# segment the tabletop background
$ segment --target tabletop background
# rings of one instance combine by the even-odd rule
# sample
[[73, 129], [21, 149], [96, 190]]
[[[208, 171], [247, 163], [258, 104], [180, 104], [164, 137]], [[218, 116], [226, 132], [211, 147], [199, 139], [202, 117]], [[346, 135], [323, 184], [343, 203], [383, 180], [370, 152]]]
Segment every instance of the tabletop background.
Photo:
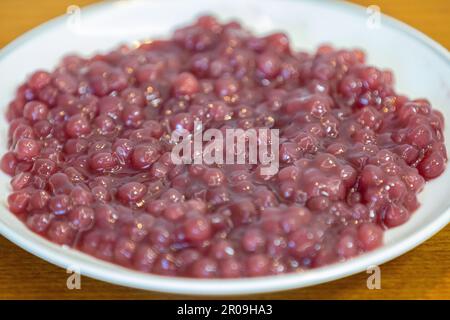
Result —
[[[343, 279], [313, 287], [282, 292], [229, 298], [266, 299], [450, 299], [450, 225], [411, 252], [381, 266], [381, 290], [368, 290], [366, 284], [368, 274], [362, 273]], [[193, 299], [197, 297], [150, 292], [117, 286], [91, 279], [86, 277], [81, 277], [81, 290], [68, 290], [66, 284], [68, 275], [65, 270], [50, 264], [26, 252], [0, 236], [0, 299]], [[378, 5], [383, 13], [393, 16], [415, 27], [446, 47], [450, 49], [450, 0], [355, 0], [354, 2], [366, 6], [373, 4]], [[65, 13], [67, 6], [74, 4], [81, 6], [96, 2], [92, 0], [0, 0], [0, 48], [28, 30], [54, 17]]]

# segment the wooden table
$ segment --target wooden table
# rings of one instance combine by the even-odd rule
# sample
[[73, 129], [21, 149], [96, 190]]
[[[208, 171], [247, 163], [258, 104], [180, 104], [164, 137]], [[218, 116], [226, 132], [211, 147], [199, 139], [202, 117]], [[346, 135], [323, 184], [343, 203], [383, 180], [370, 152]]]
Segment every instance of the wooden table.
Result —
[[[367, 290], [366, 283], [368, 275], [364, 273], [329, 283], [313, 287], [276, 293], [247, 296], [242, 298], [257, 299], [390, 299], [450, 299], [450, 225], [431, 239], [410, 252], [381, 266], [382, 280], [382, 290]], [[81, 290], [68, 290], [66, 286], [67, 272], [28, 253], [14, 245], [4, 238], [0, 237], [0, 299], [96, 299], [191, 299], [195, 297], [149, 292], [117, 286], [84, 277], [81, 282], [82, 286]], [[450, 30], [448, 22], [450, 18], [450, 0], [430, 0], [426, 1], [416, 0], [358, 0], [354, 2], [364, 5], [377, 4], [384, 13], [391, 15], [419, 29], [450, 49]], [[82, 6], [94, 2], [93, 0], [1, 0], [0, 5], [0, 48], [27, 30], [53, 17], [64, 13], [68, 5], [75, 4]]]

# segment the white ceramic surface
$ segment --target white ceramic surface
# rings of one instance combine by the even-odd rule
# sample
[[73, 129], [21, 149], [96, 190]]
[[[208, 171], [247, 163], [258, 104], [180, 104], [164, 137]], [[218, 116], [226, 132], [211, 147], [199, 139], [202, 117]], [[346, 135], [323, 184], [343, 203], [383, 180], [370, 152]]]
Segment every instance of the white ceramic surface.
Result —
[[[370, 15], [364, 8], [344, 3], [324, 1], [264, 0], [235, 1], [231, 0], [152, 0], [148, 1], [125, 1], [98, 4], [82, 10], [80, 16], [74, 8], [70, 8], [74, 15], [57, 18], [20, 37], [0, 52], [0, 104], [3, 112], [13, 96], [15, 88], [35, 69], [52, 68], [63, 55], [71, 52], [91, 54], [97, 51], [106, 51], [122, 43], [130, 43], [134, 40], [165, 36], [176, 26], [187, 23], [202, 13], [212, 13], [223, 19], [236, 18], [259, 34], [275, 30], [285, 30], [298, 48], [312, 50], [322, 43], [327, 42], [337, 47], [361, 47], [368, 53], [369, 62], [380, 67], [392, 69], [395, 73], [398, 91], [413, 97], [426, 97], [432, 102], [433, 106], [443, 112], [448, 123], [450, 119], [450, 61], [448, 51], [419, 32], [389, 17], [381, 16], [379, 28], [369, 28], [366, 20], [378, 18]], [[258, 293], [304, 287], [333, 280], [366, 270], [368, 266], [384, 263], [410, 250], [433, 235], [450, 222], [450, 169], [446, 171], [442, 176], [428, 184], [420, 195], [421, 207], [407, 223], [386, 233], [385, 244], [382, 248], [348, 261], [301, 273], [248, 279], [226, 280], [205, 280], [165, 277], [140, 273], [104, 262], [74, 250], [58, 246], [32, 233], [5, 207], [6, 197], [10, 189], [8, 176], [0, 173], [0, 191], [2, 202], [0, 209], [0, 233], [31, 253], [62, 267], [71, 267], [88, 276], [121, 285], [173, 293], [216, 295]], [[6, 145], [7, 122], [2, 118], [0, 122], [0, 153], [4, 153]], [[450, 142], [450, 131], [445, 131], [446, 142]]]

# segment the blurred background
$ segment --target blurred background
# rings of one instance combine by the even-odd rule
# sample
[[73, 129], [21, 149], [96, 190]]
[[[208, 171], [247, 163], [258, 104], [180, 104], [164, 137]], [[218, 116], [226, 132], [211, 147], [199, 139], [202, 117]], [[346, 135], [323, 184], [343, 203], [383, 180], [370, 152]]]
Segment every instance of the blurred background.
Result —
[[[392, 16], [412, 26], [426, 34], [441, 44], [448, 49], [450, 48], [450, 30], [449, 26], [450, 16], [450, 0], [353, 0], [347, 2], [352, 2], [367, 7], [371, 5], [376, 5], [380, 8], [382, 13]], [[81, 7], [87, 5], [101, 1], [94, 0], [0, 0], [0, 37], [0, 47], [4, 47], [8, 43], [24, 32], [54, 17], [64, 14], [69, 5], [77, 5]]]

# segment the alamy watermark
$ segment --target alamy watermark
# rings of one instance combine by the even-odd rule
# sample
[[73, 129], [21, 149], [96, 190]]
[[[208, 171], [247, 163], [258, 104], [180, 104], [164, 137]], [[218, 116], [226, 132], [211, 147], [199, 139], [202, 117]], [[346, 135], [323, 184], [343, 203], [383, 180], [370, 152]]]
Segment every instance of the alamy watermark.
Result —
[[279, 168], [279, 129], [260, 128], [243, 130], [243, 129], [230, 128], [223, 130], [212, 128], [203, 131], [203, 125], [201, 121], [195, 121], [193, 132], [187, 130], [182, 128], [178, 128], [172, 132], [171, 141], [174, 145], [171, 154], [171, 159], [174, 164], [204, 164], [208, 165], [239, 164], [250, 164], [261, 165], [260, 175], [273, 175], [277, 173]]
[[381, 271], [380, 267], [376, 265], [372, 265], [367, 268], [366, 272], [371, 275], [367, 278], [366, 284], [368, 289], [371, 290], [376, 290], [381, 289]]

